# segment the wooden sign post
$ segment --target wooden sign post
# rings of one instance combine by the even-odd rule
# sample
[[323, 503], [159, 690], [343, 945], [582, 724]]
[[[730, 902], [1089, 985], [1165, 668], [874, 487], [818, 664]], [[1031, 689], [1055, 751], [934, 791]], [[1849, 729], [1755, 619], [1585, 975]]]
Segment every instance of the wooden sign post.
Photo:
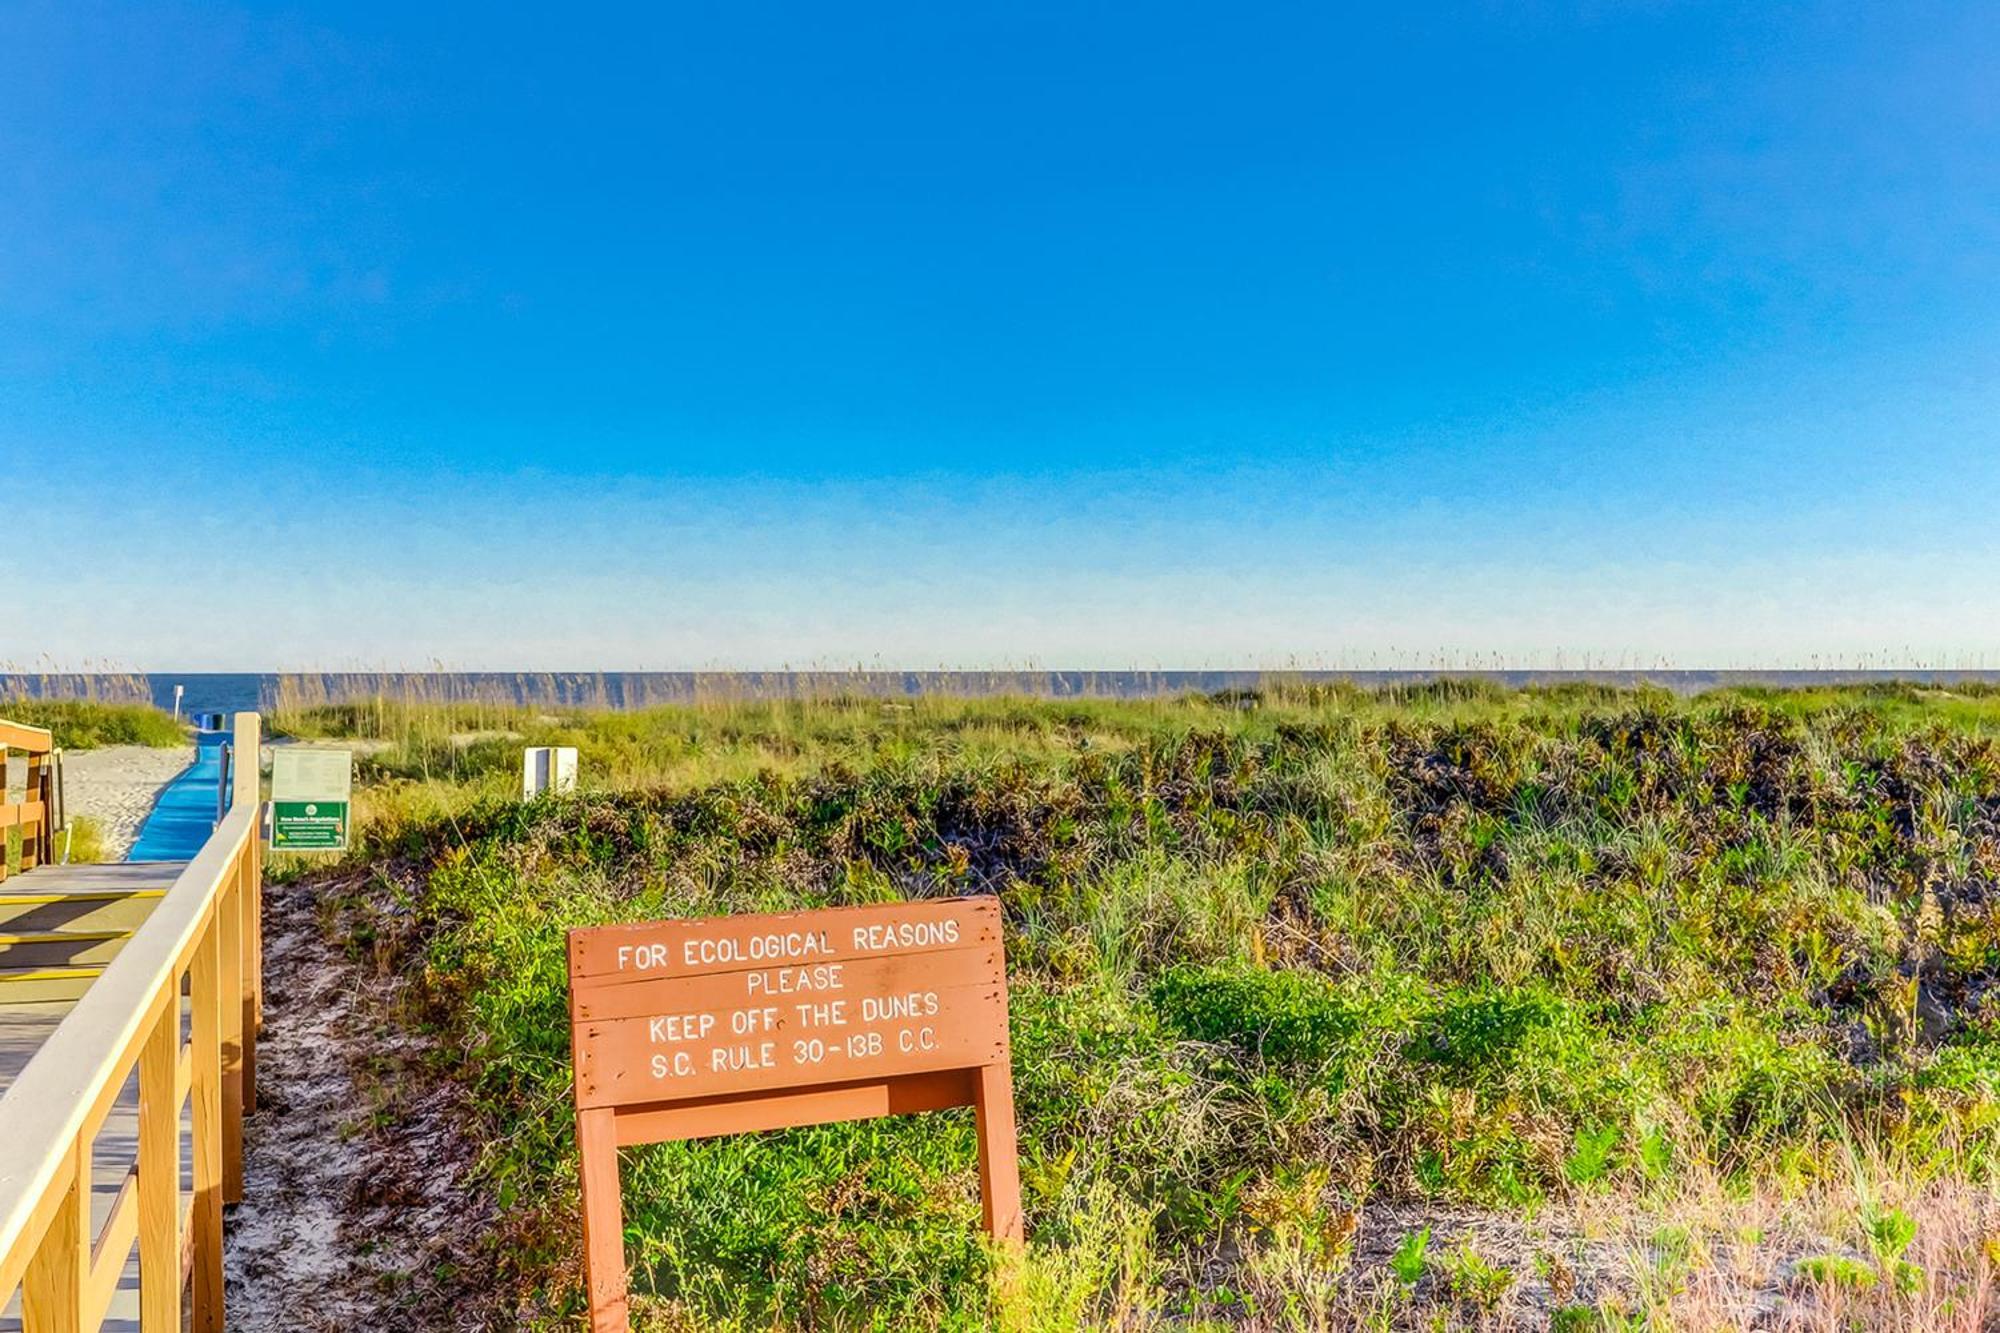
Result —
[[976, 898], [824, 910], [804, 913], [653, 922], [575, 930], [569, 936], [572, 1043], [591, 1328], [603, 1333], [629, 1328], [617, 1148], [634, 1145], [966, 1106], [975, 1107], [985, 1226], [1000, 1241], [1022, 1239], [1004, 961], [997, 899]]

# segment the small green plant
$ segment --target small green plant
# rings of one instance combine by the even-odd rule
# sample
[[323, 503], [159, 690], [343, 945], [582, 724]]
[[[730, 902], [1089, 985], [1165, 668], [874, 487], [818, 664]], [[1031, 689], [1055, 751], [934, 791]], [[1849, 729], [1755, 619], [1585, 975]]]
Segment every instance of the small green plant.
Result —
[[1490, 1315], [1497, 1311], [1514, 1284], [1514, 1275], [1510, 1269], [1490, 1262], [1477, 1252], [1468, 1241], [1454, 1248], [1444, 1260], [1444, 1271], [1448, 1285], [1457, 1300], [1482, 1314]]
[[1879, 1279], [1876, 1269], [1862, 1259], [1853, 1256], [1833, 1254], [1824, 1254], [1800, 1259], [1794, 1270], [1802, 1277], [1825, 1286], [1864, 1290], [1874, 1287]]
[[1422, 1280], [1427, 1268], [1427, 1253], [1432, 1234], [1431, 1227], [1425, 1226], [1402, 1237], [1388, 1262], [1391, 1273], [1406, 1288], [1414, 1288]]
[[1612, 1154], [1619, 1140], [1619, 1130], [1614, 1124], [1594, 1129], [1580, 1127], [1576, 1130], [1572, 1149], [1565, 1161], [1564, 1172], [1571, 1183], [1580, 1186], [1589, 1186], [1603, 1179], [1609, 1173]]
[[1911, 1292], [1921, 1287], [1925, 1274], [1921, 1267], [1903, 1258], [1915, 1238], [1917, 1229], [1914, 1219], [1900, 1209], [1892, 1207], [1887, 1209], [1866, 1209], [1863, 1215], [1863, 1229], [1879, 1271], [1898, 1291]]
[[1657, 1127], [1648, 1127], [1640, 1136], [1638, 1146], [1638, 1159], [1641, 1171], [1649, 1180], [1658, 1181], [1664, 1178], [1672, 1166], [1673, 1154], [1672, 1144], [1663, 1131]]
[[1825, 1285], [1864, 1291], [1883, 1283], [1904, 1294], [1920, 1290], [1926, 1277], [1924, 1269], [1904, 1258], [1918, 1231], [1914, 1220], [1900, 1208], [1881, 1209], [1871, 1206], [1864, 1208], [1859, 1221], [1870, 1255], [1868, 1261], [1851, 1255], [1825, 1254], [1802, 1258], [1795, 1267], [1800, 1277]]

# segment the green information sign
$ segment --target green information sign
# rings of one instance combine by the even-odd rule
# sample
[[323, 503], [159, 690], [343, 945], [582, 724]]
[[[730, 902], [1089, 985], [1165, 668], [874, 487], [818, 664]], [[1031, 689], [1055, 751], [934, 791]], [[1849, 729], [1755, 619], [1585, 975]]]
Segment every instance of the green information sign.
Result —
[[349, 807], [348, 802], [283, 802], [273, 801], [272, 847], [283, 850], [346, 850]]
[[352, 754], [346, 750], [288, 747], [278, 747], [273, 756], [271, 847], [275, 850], [300, 851], [345, 851], [349, 842], [352, 772]]

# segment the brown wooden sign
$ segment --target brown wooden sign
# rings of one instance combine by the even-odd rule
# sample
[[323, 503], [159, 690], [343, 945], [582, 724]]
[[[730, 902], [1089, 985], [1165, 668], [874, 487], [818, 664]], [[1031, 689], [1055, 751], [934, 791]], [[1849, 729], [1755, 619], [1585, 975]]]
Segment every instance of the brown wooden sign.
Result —
[[1003, 953], [997, 899], [981, 897], [788, 914], [663, 921], [575, 930], [569, 935], [572, 1039], [591, 1327], [600, 1332], [628, 1328], [617, 1148], [624, 1146], [972, 1105], [976, 1110], [985, 1223], [994, 1238], [1016, 1242], [1022, 1236]]

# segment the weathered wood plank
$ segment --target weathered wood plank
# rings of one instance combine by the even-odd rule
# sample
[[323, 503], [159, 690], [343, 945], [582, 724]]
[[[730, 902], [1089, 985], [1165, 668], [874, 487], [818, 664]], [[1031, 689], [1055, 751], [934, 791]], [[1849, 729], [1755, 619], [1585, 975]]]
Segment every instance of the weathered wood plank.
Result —
[[221, 931], [213, 916], [194, 951], [190, 971], [192, 1066], [194, 1208], [190, 1225], [194, 1252], [191, 1333], [224, 1333], [224, 1315], [222, 1266], [224, 1163], [221, 1119], [223, 1110]]
[[180, 1015], [178, 1003], [153, 1026], [142, 1052], [139, 1069], [140, 1106], [137, 1173], [140, 1193], [139, 1273], [141, 1333], [180, 1333], [180, 1297], [182, 1281], [179, 1188], [181, 1069]]
[[82, 1333], [85, 1285], [88, 1274], [85, 1205], [90, 1157], [86, 1149], [68, 1156], [69, 1175], [56, 1194], [59, 1203], [43, 1234], [21, 1283], [24, 1333]]
[[244, 992], [241, 876], [233, 876], [218, 898], [217, 915], [219, 978], [219, 1050], [221, 1081], [220, 1128], [222, 1160], [222, 1200], [227, 1205], [242, 1200], [244, 1075], [242, 1062], [244, 1010], [240, 998]]

